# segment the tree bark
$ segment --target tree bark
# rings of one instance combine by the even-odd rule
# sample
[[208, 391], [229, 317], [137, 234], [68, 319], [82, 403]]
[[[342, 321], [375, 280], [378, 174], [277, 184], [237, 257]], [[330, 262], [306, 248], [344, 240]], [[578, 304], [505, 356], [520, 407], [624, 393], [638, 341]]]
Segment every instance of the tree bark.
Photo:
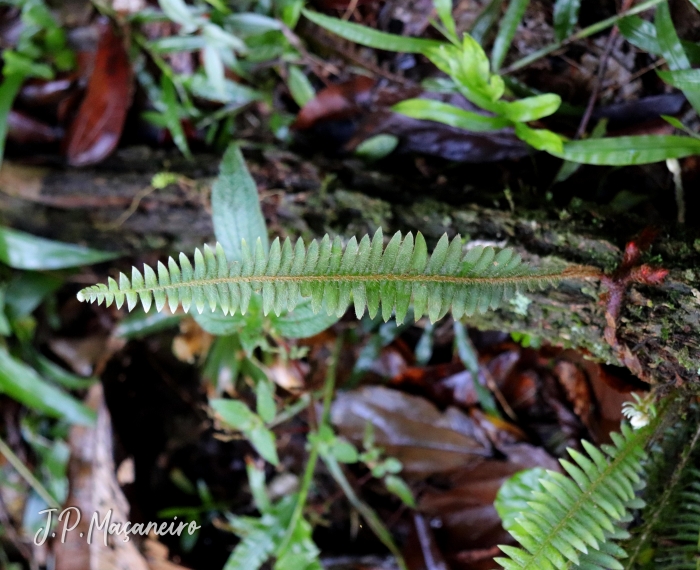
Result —
[[[536, 264], [549, 260], [593, 266], [609, 273], [620, 263], [625, 242], [643, 229], [643, 222], [624, 215], [607, 224], [585, 211], [572, 214], [542, 203], [534, 210], [519, 205], [496, 209], [473, 203], [454, 205], [425, 196], [427, 188], [436, 198], [459, 190], [443, 183], [439, 194], [429, 181], [374, 171], [358, 161], [317, 158], [312, 162], [290, 152], [257, 150], [246, 153], [250, 169], [259, 186], [262, 208], [273, 235], [315, 237], [326, 232], [348, 236], [374, 232], [380, 226], [386, 231], [421, 231], [432, 245], [445, 232], [518, 249], [524, 258]], [[194, 247], [213, 240], [209, 203], [210, 184], [217, 171], [219, 156], [199, 156], [192, 163], [172, 154], [133, 147], [120, 152], [97, 168], [74, 170], [28, 166], [6, 162], [0, 172], [0, 208], [6, 225], [45, 237], [144, 256], [147, 252], [192, 251]], [[581, 348], [595, 358], [615, 365], [638, 363], [638, 372], [645, 380], [658, 384], [696, 382], [700, 373], [700, 233], [664, 227], [654, 245], [652, 262], [670, 271], [662, 286], [631, 285], [616, 329], [620, 345], [616, 350], [605, 341], [605, 305], [599, 300], [604, 288], [598, 281], [565, 281], [557, 287], [530, 294], [495, 311], [468, 319], [468, 324], [479, 328], [523, 333], [553, 344]], [[153, 175], [164, 170], [181, 174], [179, 182], [158, 191], [149, 187]]]

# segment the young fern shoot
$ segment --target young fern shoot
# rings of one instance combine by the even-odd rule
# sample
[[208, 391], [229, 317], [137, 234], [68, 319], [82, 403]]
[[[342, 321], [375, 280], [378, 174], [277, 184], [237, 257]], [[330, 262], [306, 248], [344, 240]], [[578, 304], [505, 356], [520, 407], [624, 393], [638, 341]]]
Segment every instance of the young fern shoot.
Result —
[[372, 318], [380, 311], [385, 322], [394, 314], [398, 323], [403, 322], [412, 301], [416, 320], [426, 313], [433, 323], [451, 310], [455, 319], [496, 308], [519, 291], [542, 287], [564, 278], [595, 277], [595, 269], [575, 266], [559, 272], [544, 272], [528, 267], [512, 249], [495, 250], [491, 247], [474, 247], [464, 253], [460, 235], [451, 240], [444, 234], [430, 257], [422, 234], [395, 234], [385, 248], [381, 228], [371, 239], [366, 235], [358, 242], [353, 236], [344, 248], [340, 237], [310, 241], [308, 248], [300, 238], [293, 244], [288, 238], [282, 243], [277, 238], [266, 253], [258, 240], [253, 252], [244, 241], [241, 260], [229, 262], [219, 244], [213, 250], [205, 245], [203, 251], [195, 250], [194, 264], [181, 252], [178, 264], [170, 257], [167, 267], [159, 261], [157, 272], [145, 264], [143, 276], [134, 266], [131, 281], [122, 273], [118, 282], [110, 277], [107, 283], [88, 287], [78, 293], [78, 300], [121, 306], [125, 301], [130, 311], [140, 302], [146, 312], [154, 301], [159, 312], [167, 302], [172, 312], [180, 305], [187, 313], [193, 303], [200, 314], [207, 305], [212, 312], [220, 308], [225, 314], [246, 313], [253, 292], [262, 294], [263, 313], [292, 311], [302, 297], [310, 297], [313, 310], [342, 316], [352, 301], [358, 319], [367, 311]]

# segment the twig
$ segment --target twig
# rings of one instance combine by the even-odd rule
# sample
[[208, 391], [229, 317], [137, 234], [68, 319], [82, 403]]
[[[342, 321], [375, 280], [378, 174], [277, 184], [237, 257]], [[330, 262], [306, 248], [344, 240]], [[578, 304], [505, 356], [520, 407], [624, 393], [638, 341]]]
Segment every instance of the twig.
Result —
[[587, 27], [577, 32], [560, 42], [555, 42], [520, 59], [504, 69], [501, 69], [498, 73], [502, 75], [514, 72], [525, 67], [542, 58], [574, 42], [585, 38], [595, 34], [618, 23], [622, 18], [643, 12], [667, 0], [648, 0], [626, 11], [622, 11], [618, 14]]
[[56, 500], [33, 474], [28, 469], [11, 449], [1, 437], [0, 439], [0, 454], [4, 455], [8, 461], [18, 473], [34, 490], [51, 508], [60, 509], [60, 505]]
[[[311, 449], [298, 495], [297, 501], [284, 537], [277, 552], [279, 555], [286, 550], [292, 539], [295, 529], [303, 515], [303, 512], [311, 485], [316, 465], [318, 460], [320, 443], [317, 438], [312, 445]], [[336, 371], [343, 339], [342, 335], [338, 337], [332, 354], [324, 385], [323, 396], [323, 410], [318, 430], [328, 422], [330, 411], [330, 407], [335, 385]]]
[[[575, 135], [575, 139], [580, 138], [585, 132], [595, 107], [603, 81], [609, 58], [620, 30], [616, 24], [612, 29], [608, 37], [603, 54], [600, 58], [597, 72], [592, 91], [589, 98], [585, 111]], [[633, 0], [623, 0], [621, 8], [621, 12], [627, 11], [631, 6]]]
[[608, 60], [617, 37], [618, 29], [616, 25], [611, 31], [607, 40], [605, 48], [603, 53], [599, 60], [598, 68], [596, 76], [594, 80], [593, 88], [589, 97], [586, 108], [574, 137], [574, 139], [579, 139], [585, 133], [599, 95], [606, 70]]

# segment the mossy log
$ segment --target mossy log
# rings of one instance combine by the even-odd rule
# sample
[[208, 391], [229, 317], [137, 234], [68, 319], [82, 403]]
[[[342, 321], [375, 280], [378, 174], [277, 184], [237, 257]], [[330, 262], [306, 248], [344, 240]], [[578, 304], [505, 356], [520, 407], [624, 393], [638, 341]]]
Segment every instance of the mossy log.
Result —
[[[246, 152], [271, 232], [278, 235], [315, 237], [326, 232], [348, 236], [372, 232], [381, 225], [387, 235], [396, 230], [421, 231], [432, 244], [445, 232], [517, 249], [535, 265], [548, 258], [554, 261], [590, 265], [611, 273], [620, 261], [625, 242], [643, 229], [643, 221], [618, 216], [611, 222], [585, 209], [565, 212], [540, 199], [534, 208], [519, 204], [517, 196], [499, 201], [501, 207], [486, 207], [443, 179], [439, 182], [375, 170], [357, 161], [316, 158], [312, 161], [285, 151], [259, 149]], [[149, 252], [192, 251], [196, 246], [213, 240], [209, 201], [210, 184], [217, 171], [219, 156], [200, 156], [191, 163], [173, 154], [133, 147], [120, 152], [101, 166], [83, 170], [26, 166], [6, 161], [0, 173], [0, 208], [6, 225], [45, 237], [144, 256]], [[629, 289], [616, 330], [620, 346], [615, 351], [605, 339], [605, 307], [600, 298], [604, 288], [599, 281], [566, 281], [556, 288], [518, 298], [502, 309], [469, 319], [469, 325], [479, 328], [523, 333], [553, 344], [581, 348], [595, 358], [616, 365], [630, 362], [622, 354], [633, 355], [646, 381], [665, 384], [696, 383], [700, 374], [700, 234], [687, 229], [662, 228], [645, 261], [670, 270], [664, 284], [657, 287], [634, 285]], [[154, 174], [164, 171], [181, 174], [179, 181], [157, 191], [149, 187]]]

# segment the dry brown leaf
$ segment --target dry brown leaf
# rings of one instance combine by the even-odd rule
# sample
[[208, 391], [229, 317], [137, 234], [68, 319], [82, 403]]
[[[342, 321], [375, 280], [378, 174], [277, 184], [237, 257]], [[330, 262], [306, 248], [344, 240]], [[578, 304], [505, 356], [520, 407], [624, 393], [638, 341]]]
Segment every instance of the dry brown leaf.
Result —
[[101, 384], [96, 384], [89, 391], [87, 404], [98, 412], [95, 427], [75, 426], [71, 428], [69, 443], [71, 454], [68, 470], [70, 489], [64, 508], [77, 507], [82, 515], [77, 526], [70, 531], [74, 518], [70, 523], [65, 518], [63, 524], [67, 524], [64, 543], [59, 539], [63, 533], [63, 527], [59, 524], [53, 546], [57, 570], [148, 570], [148, 565], [133, 541], [124, 542], [123, 536], [111, 536], [101, 531], [94, 532], [89, 543], [87, 539], [93, 513], [97, 513], [100, 522], [111, 512], [110, 521], [123, 524], [128, 521], [129, 505], [116, 479], [113, 455], [111, 420], [105, 403]]
[[198, 358], [203, 359], [207, 354], [214, 340], [213, 336], [202, 329], [193, 318], [188, 317], [180, 321], [180, 334], [173, 339], [172, 349], [174, 354], [179, 360], [192, 364]]
[[342, 435], [355, 442], [361, 442], [368, 422], [373, 425], [376, 445], [384, 448], [389, 456], [395, 457], [403, 463], [405, 473], [425, 475], [466, 467], [491, 455], [491, 446], [479, 427], [467, 416], [455, 408], [450, 408], [441, 413], [430, 401], [379, 386], [369, 386], [357, 390], [340, 394], [332, 406], [331, 419]]

